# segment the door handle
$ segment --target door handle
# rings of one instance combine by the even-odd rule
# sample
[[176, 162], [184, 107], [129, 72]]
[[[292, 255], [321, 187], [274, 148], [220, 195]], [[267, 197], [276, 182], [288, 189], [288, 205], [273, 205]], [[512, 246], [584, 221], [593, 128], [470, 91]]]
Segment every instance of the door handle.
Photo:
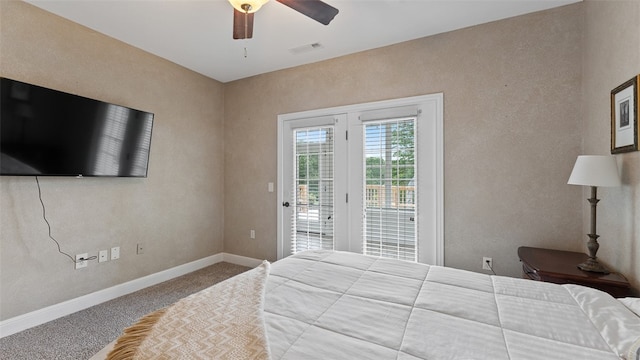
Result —
[[289, 207], [290, 206], [289, 202], [284, 202], [281, 204], [285, 207]]

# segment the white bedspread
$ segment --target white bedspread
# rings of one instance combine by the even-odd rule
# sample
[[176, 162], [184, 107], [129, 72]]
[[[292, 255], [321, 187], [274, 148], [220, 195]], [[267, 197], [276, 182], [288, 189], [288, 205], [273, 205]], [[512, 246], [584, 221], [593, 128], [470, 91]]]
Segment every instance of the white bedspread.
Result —
[[298, 254], [272, 264], [271, 271], [267, 284], [264, 308], [267, 334], [272, 358], [277, 359], [479, 359], [563, 359], [625, 359], [634, 343], [640, 339], [640, 319], [621, 303], [607, 294], [594, 289], [570, 285], [558, 285], [527, 280], [485, 275], [456, 269], [369, 257], [345, 252], [312, 251]]

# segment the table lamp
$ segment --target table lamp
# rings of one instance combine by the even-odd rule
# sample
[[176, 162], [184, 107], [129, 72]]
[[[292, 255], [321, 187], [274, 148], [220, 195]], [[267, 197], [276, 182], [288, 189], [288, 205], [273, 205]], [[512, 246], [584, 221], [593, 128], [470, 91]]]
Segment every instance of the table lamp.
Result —
[[588, 200], [591, 205], [591, 227], [587, 247], [589, 251], [589, 258], [585, 262], [578, 265], [579, 269], [586, 271], [608, 274], [610, 272], [597, 261], [596, 255], [599, 245], [597, 240], [599, 236], [596, 233], [596, 207], [599, 200], [597, 197], [597, 186], [609, 187], [620, 186], [621, 184], [615, 157], [608, 155], [580, 155], [577, 159], [567, 184], [576, 185], [591, 186], [591, 196]]

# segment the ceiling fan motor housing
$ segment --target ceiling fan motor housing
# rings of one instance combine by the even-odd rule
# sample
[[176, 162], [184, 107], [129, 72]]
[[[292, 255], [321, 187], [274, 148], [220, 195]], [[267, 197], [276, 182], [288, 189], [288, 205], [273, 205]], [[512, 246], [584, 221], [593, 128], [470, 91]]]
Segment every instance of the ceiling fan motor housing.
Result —
[[264, 4], [268, 2], [268, 0], [229, 0], [232, 6], [237, 10], [241, 12], [248, 13], [253, 13], [259, 10]]
[[[253, 14], [261, 8], [268, 0], [228, 0], [234, 8], [234, 26], [233, 39], [248, 39], [252, 38], [253, 30]], [[325, 25], [329, 24], [339, 11], [332, 6], [327, 4], [320, 0], [275, 0], [282, 4]]]

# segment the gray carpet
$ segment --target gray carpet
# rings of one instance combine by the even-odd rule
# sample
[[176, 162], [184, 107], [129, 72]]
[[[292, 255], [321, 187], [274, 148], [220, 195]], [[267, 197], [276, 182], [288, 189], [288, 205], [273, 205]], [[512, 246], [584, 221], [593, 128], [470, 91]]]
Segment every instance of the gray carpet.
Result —
[[4, 338], [0, 339], [0, 359], [22, 360], [67, 359], [71, 360], [88, 359], [118, 337], [124, 329], [134, 323], [141, 317], [151, 312], [172, 304], [182, 298], [249, 269], [242, 266], [226, 263], [218, 263], [194, 272], [110, 301]]

